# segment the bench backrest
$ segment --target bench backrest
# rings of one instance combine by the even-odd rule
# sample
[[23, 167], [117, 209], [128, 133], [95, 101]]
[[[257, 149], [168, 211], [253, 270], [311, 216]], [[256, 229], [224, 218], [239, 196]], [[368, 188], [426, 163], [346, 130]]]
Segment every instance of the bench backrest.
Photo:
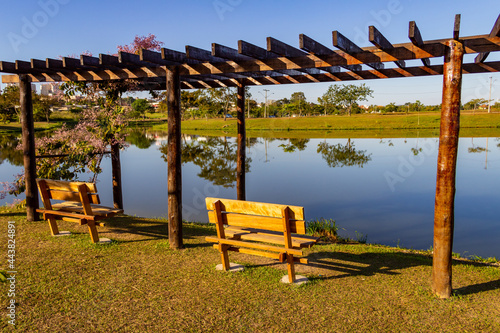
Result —
[[[82, 201], [99, 205], [100, 201], [97, 191], [96, 185], [93, 183], [64, 181], [59, 180], [37, 179], [38, 186], [45, 209], [51, 209], [50, 199], [74, 202], [78, 202], [84, 204]], [[82, 199], [82, 195], [88, 197]]]
[[220, 200], [221, 212], [221, 217], [224, 225], [229, 225], [260, 229], [283, 232], [286, 230], [283, 222], [283, 212], [288, 206], [289, 224], [291, 233], [301, 234], [305, 234], [304, 207], [283, 205], [277, 204], [235, 200], [215, 198], [206, 198], [206, 203], [210, 223], [217, 223], [217, 215], [215, 207], [216, 202]]

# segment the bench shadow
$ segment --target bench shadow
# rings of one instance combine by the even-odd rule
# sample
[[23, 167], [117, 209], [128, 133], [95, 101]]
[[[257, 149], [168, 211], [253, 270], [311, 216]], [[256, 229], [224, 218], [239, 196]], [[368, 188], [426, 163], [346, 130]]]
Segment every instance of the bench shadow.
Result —
[[[124, 239], [123, 242], [133, 242], [144, 241], [154, 239], [168, 239], [168, 222], [164, 220], [156, 220], [132, 217], [130, 216], [118, 216], [105, 220], [107, 231], [111, 233], [126, 234], [141, 236], [141, 238]], [[184, 239], [191, 239], [197, 236], [204, 236], [213, 235], [213, 230], [204, 228], [187, 223], [183, 223], [182, 229]], [[200, 247], [211, 246], [211, 244], [185, 244], [186, 247]]]
[[168, 239], [168, 223], [161, 221], [148, 220], [126, 216], [116, 216], [116, 217], [104, 220], [106, 224], [107, 231], [113, 233], [126, 234], [145, 237], [147, 238], [136, 238], [123, 240], [123, 242], [134, 242], [155, 239]]

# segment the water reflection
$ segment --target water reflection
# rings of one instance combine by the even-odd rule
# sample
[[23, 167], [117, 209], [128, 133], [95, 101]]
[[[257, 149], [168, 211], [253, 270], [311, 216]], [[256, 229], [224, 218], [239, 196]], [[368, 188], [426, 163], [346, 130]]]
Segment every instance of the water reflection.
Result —
[[371, 159], [371, 154], [366, 154], [366, 150], [357, 150], [354, 147], [354, 143], [351, 143], [351, 139], [348, 139], [348, 143], [344, 145], [340, 143], [334, 144], [330, 144], [326, 142], [322, 142], [318, 144], [317, 152], [320, 153], [323, 158], [331, 168], [348, 166], [357, 166], [361, 168], [368, 163]]
[[282, 150], [287, 153], [292, 153], [298, 150], [299, 151], [304, 151], [307, 147], [307, 143], [311, 140], [309, 139], [304, 139], [293, 138], [289, 139], [280, 139], [283, 140], [288, 140], [288, 144], [282, 144], [278, 146], [284, 149]]
[[146, 130], [144, 129], [142, 130], [138, 129], [134, 129], [130, 131], [129, 132], [126, 139], [128, 143], [133, 145], [139, 148], [140, 149], [147, 149], [154, 144], [155, 140], [156, 139], [149, 137], [151, 136], [146, 135]]
[[[352, 139], [326, 139], [322, 138], [288, 139], [247, 138], [247, 171], [246, 196], [249, 201], [273, 202], [299, 205], [305, 208], [307, 220], [324, 217], [335, 219], [343, 229], [342, 235], [355, 238], [355, 231], [368, 236], [368, 242], [422, 249], [432, 247], [434, 202], [438, 147], [438, 138]], [[500, 235], [498, 195], [500, 184], [500, 138], [460, 138], [457, 166], [457, 187], [455, 205], [455, 234], [453, 251], [462, 254], [500, 257]], [[182, 139], [183, 185], [183, 217], [189, 221], [207, 222], [207, 215], [204, 200], [207, 196], [235, 198], [237, 147], [236, 139], [229, 137], [206, 137], [185, 135]], [[128, 141], [132, 144], [121, 153], [125, 209], [127, 214], [148, 217], [165, 216], [167, 196], [166, 134], [137, 131]], [[0, 181], [11, 181], [22, 169], [22, 153], [14, 151], [18, 138], [11, 136], [0, 136]], [[112, 206], [111, 165], [108, 158], [102, 166], [104, 172], [100, 175], [99, 191], [104, 204]], [[401, 178], [393, 192], [385, 177], [387, 171]], [[11, 203], [15, 197], [9, 196], [0, 204]]]
[[12, 135], [0, 135], [0, 163], [1, 165], [4, 161], [8, 161], [11, 165], [18, 166], [23, 166], [23, 155], [22, 150], [16, 150], [17, 145], [18, 146], [20, 139], [18, 136]]
[[[217, 186], [222, 186], [228, 188], [233, 188], [236, 181], [237, 155], [237, 143], [228, 141], [227, 137], [193, 137], [183, 136], [181, 160], [183, 164], [191, 162], [202, 170], [196, 175], [201, 178], [205, 179]], [[159, 148], [165, 162], [167, 161], [168, 147], [165, 142]], [[250, 168], [251, 158], [247, 157], [245, 161], [245, 165], [246, 173], [250, 172]]]

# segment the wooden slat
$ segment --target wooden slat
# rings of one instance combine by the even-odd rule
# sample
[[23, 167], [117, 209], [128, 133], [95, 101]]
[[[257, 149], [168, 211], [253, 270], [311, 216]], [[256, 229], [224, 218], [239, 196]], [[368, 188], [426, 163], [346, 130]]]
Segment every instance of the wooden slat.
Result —
[[[43, 179], [50, 190], [54, 190], [69, 191], [77, 192], [78, 190], [78, 186], [84, 184], [86, 184], [88, 189], [91, 193], [96, 193], [97, 191], [96, 185], [94, 183], [78, 182], [72, 182], [57, 180]], [[40, 179], [36, 181], [43, 180], [41, 179]]]
[[[225, 228], [225, 236], [235, 239], [247, 240], [263, 242], [281, 245], [285, 245], [284, 237], [283, 233], [280, 235], [271, 234], [262, 232], [263, 233], [254, 233], [238, 231], [233, 229]], [[309, 240], [303, 240], [292, 237], [292, 247], [297, 247], [299, 248], [308, 247], [314, 244], [316, 242]]]
[[459, 40], [460, 26], [461, 19], [461, 15], [460, 14], [456, 14], [455, 17], [453, 33], [453, 39], [455, 40]]
[[31, 59], [31, 67], [35, 69], [47, 69], [46, 62], [42, 60], [36, 59]]
[[[259, 233], [275, 235], [279, 236], [283, 236], [282, 232], [271, 231], [263, 229], [252, 228], [235, 226], [229, 226], [225, 229], [227, 233], [228, 232], [252, 233], [256, 233], [259, 234]], [[293, 234], [292, 232], [292, 239], [294, 239], [298, 242], [317, 242], [319, 239], [319, 237], [312, 236], [303, 234]]]
[[[343, 51], [356, 58], [355, 54], [363, 53], [365, 51], [339, 32], [334, 30], [332, 33], [333, 45]], [[380, 62], [380, 58], [378, 58], [377, 62], [366, 62], [365, 64], [375, 69], [383, 69], [383, 63]]]
[[82, 60], [69, 57], [63, 57], [62, 62], [63, 67], [67, 69], [78, 69], [83, 67], [85, 67], [81, 65], [81, 61]]
[[139, 54], [140, 60], [143, 61], [159, 65], [167, 65], [167, 66], [171, 65], [180, 64], [175, 62], [163, 59], [161, 54], [162, 53], [144, 49], [140, 49]]
[[280, 57], [277, 54], [270, 52], [265, 49], [250, 43], [246, 42], [242, 40], [238, 40], [238, 53], [241, 54], [254, 58], [262, 60], [267, 59], [272, 59]]
[[235, 61], [245, 61], [254, 60], [254, 58], [238, 53], [238, 50], [222, 45], [216, 43], [212, 43], [212, 56], [220, 58], [227, 59]]
[[[499, 15], [489, 35], [489, 37], [500, 37], [500, 15]], [[475, 61], [477, 63], [481, 63], [485, 61], [488, 56], [490, 52], [483, 52], [485, 53], [481, 53], [476, 56]]]
[[[229, 225], [239, 226], [260, 229], [264, 229], [283, 232], [283, 228], [281, 218], [277, 218], [262, 216], [253, 216], [249, 220], [249, 216], [240, 214], [230, 214], [224, 213], [222, 216], [224, 224]], [[293, 233], [301, 234], [305, 234], [305, 222], [302, 220], [292, 220], [291, 223], [291, 228]], [[214, 211], [209, 211], [208, 215], [210, 223], [216, 223], [215, 215]]]
[[[190, 65], [198, 64], [201, 62], [200, 61], [188, 58], [186, 54], [185, 53], [169, 49], [163, 48], [162, 47], [161, 52], [162, 59], [175, 62], [178, 63], [182, 63]], [[208, 73], [206, 74], [210, 74], [212, 73]]]
[[302, 250], [296, 249], [289, 249], [282, 247], [268, 245], [264, 244], [254, 243], [242, 241], [227, 239], [223, 239], [216, 237], [211, 236], [207, 236], [205, 239], [206, 241], [215, 243], [231, 245], [240, 247], [257, 249], [261, 250], [274, 252], [281, 253], [287, 253], [293, 255], [303, 255]]
[[306, 55], [306, 53], [300, 50], [281, 41], [271, 37], [267, 37], [267, 51], [277, 54], [283, 57], [300, 57]]
[[[113, 216], [117, 214], [123, 213], [123, 209], [117, 209], [105, 206], [98, 205], [94, 204], [90, 204], [91, 209], [93, 214], [102, 217], [109, 217]], [[52, 204], [53, 209], [58, 209], [62, 211], [80, 213], [84, 213], [83, 206], [79, 203], [66, 202], [62, 203]], [[86, 214], [89, 215], [91, 214]]]
[[206, 206], [208, 210], [214, 210], [215, 208], [214, 204], [217, 200], [221, 200], [224, 207], [224, 211], [245, 214], [257, 215], [281, 218], [281, 210], [285, 207], [289, 207], [294, 214], [290, 218], [297, 220], [304, 220], [304, 211], [303, 207], [296, 206], [292, 206], [277, 204], [273, 204], [257, 202], [212, 198], [208, 197], [206, 200]]
[[118, 58], [120, 63], [123, 64], [128, 64], [138, 66], [155, 66], [150, 63], [142, 61], [140, 56], [136, 54], [129, 53], [121, 51], [119, 51], [118, 54]]
[[92, 220], [94, 220], [98, 217], [94, 216], [89, 216], [81, 214], [71, 212], [54, 210], [39, 209], [35, 210], [40, 213], [44, 214], [44, 219], [48, 219], [51, 216], [55, 216], [53, 217], [60, 216], [64, 216], [71, 217], [79, 219]]
[[299, 44], [300, 49], [301, 49], [316, 55], [328, 55], [333, 53], [333, 50], [332, 50], [311, 38], [304, 34], [300, 34], [299, 37]]
[[[390, 51], [394, 49], [394, 47], [383, 35], [375, 26], [369, 26], [369, 40], [370, 42], [384, 51], [388, 53], [392, 53]], [[401, 68], [405, 68], [405, 63], [403, 60], [394, 61], [396, 65]]]
[[112, 55], [104, 54], [99, 54], [99, 64], [102, 65], [108, 66], [119, 67], [120, 66], [120, 62], [118, 57]]
[[211, 51], [206, 50], [192, 46], [186, 45], [186, 54], [188, 58], [197, 60], [205, 62], [215, 62], [213, 63], [221, 62], [225, 62], [225, 59], [217, 57], [212, 56], [212, 55]]
[[31, 63], [31, 62], [22, 61], [18, 60], [15, 61], [16, 70], [20, 71], [24, 71], [29, 72], [31, 68], [32, 70]]
[[99, 58], [85, 55], [81, 55], [80, 57], [80, 61], [81, 65], [86, 66], [97, 67], [101, 67], [100, 60]]
[[[424, 43], [417, 25], [415, 21], [411, 21], [409, 24], [409, 38], [413, 44], [419, 47], [423, 45]], [[421, 60], [425, 66], [430, 66], [430, 60], [427, 58], [422, 58]]]
[[[265, 257], [279, 260], [280, 258], [280, 254], [278, 253], [266, 252], [249, 249], [244, 248], [232, 247], [228, 247], [227, 250], [230, 251], [247, 254]], [[212, 246], [217, 249], [218, 249], [219, 245], [215, 244]]]

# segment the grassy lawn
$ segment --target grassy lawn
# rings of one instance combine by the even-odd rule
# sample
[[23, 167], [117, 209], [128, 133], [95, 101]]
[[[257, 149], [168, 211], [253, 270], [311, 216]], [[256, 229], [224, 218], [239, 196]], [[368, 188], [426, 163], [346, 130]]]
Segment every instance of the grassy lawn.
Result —
[[[295, 138], [310, 137], [332, 138], [347, 137], [410, 137], [439, 136], [440, 114], [436, 112], [419, 114], [411, 113], [409, 115], [401, 114], [382, 115], [378, 114], [368, 114], [348, 116], [308, 117], [287, 118], [246, 119], [247, 136], [252, 137], [283, 136]], [[464, 112], [461, 117], [461, 136], [498, 136], [500, 132], [500, 113], [494, 113], [488, 114], [483, 112], [474, 114]], [[221, 119], [207, 119], [187, 120], [182, 122], [182, 129], [184, 133], [204, 135], [218, 133], [222, 135], [233, 135], [237, 133], [236, 119], [230, 118], [225, 121]], [[153, 126], [154, 130], [167, 131], [167, 124]]]
[[[7, 221], [16, 221], [16, 274], [17, 330], [25, 332], [108, 332], [115, 331], [138, 332], [281, 332], [285, 331], [304, 332], [500, 332], [500, 266], [455, 259], [453, 280], [454, 296], [447, 300], [436, 299], [430, 289], [432, 259], [425, 253], [373, 245], [351, 244], [320, 244], [306, 251], [311, 265], [297, 265], [297, 272], [309, 277], [312, 283], [299, 287], [282, 284], [278, 280], [287, 273], [284, 265], [264, 258], [231, 253], [231, 261], [246, 265], [243, 273], [227, 273], [214, 270], [221, 257], [204, 239], [205, 235], [215, 235], [215, 229], [209, 225], [184, 223], [185, 250], [169, 250], [166, 221], [126, 216], [111, 219], [106, 227], [100, 228], [100, 235], [115, 240], [110, 245], [96, 245], [91, 243], [86, 227], [60, 221], [60, 229], [73, 231], [69, 237], [51, 237], [46, 222], [25, 222], [24, 212], [2, 208], [0, 212], [0, 242], [3, 253], [0, 268], [6, 270]], [[0, 283], [0, 302], [8, 304], [7, 283]], [[4, 331], [9, 326], [4, 312], [0, 326]]]

